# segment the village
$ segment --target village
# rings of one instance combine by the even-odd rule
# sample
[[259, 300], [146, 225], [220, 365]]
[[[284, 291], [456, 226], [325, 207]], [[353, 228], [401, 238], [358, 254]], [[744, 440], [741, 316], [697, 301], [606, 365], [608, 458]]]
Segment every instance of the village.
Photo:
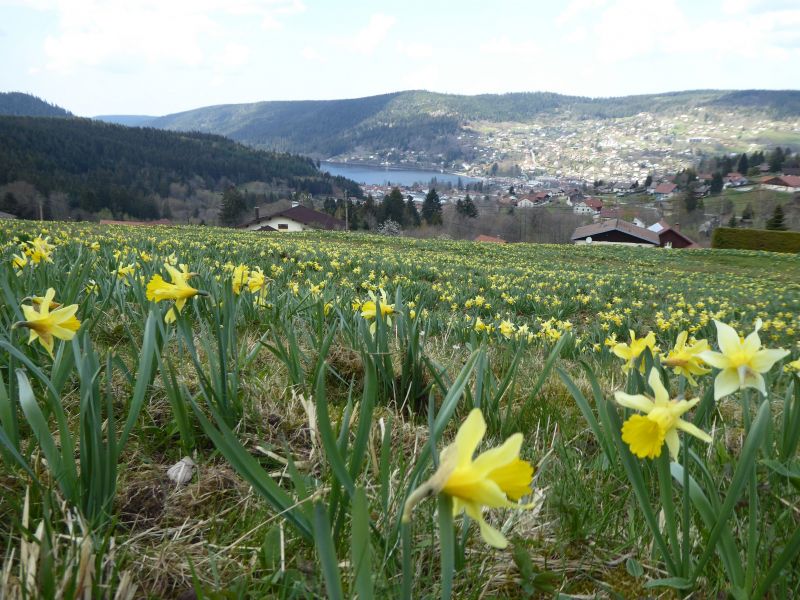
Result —
[[[442, 207], [444, 223], [435, 231], [423, 229], [422, 234], [428, 237], [432, 234], [490, 242], [540, 241], [585, 244], [609, 243], [677, 248], [694, 248], [708, 246], [711, 234], [716, 227], [735, 224], [741, 227], [752, 227], [758, 214], [768, 217], [780, 205], [788, 220], [796, 220], [800, 211], [800, 170], [788, 166], [780, 174], [770, 174], [766, 164], [756, 169], [762, 175], [746, 176], [734, 171], [721, 177], [722, 191], [712, 194], [714, 174], [698, 173], [690, 185], [675, 183], [684, 181], [680, 174], [656, 179], [649, 176], [642, 182], [589, 182], [572, 179], [542, 178], [530, 180], [519, 177], [488, 177], [476, 183], [436, 186], [436, 181], [405, 186], [391, 184], [362, 186], [364, 196], [378, 205], [394, 190], [399, 190], [406, 201], [413, 203], [418, 212], [422, 212], [426, 196], [435, 188]], [[305, 229], [345, 229], [347, 223], [326, 212], [314, 209], [314, 203], [294, 201], [290, 207], [260, 213], [256, 207], [254, 217], [239, 227], [263, 231], [301, 231]], [[455, 208], [470, 200], [475, 205], [477, 218], [464, 218]], [[692, 212], [686, 208], [687, 195], [698, 205]], [[369, 200], [358, 200], [355, 207]]]
[[645, 111], [630, 117], [614, 118], [578, 118], [566, 110], [554, 113], [543, 113], [524, 123], [471, 122], [465, 125], [453, 141], [458, 149], [451, 152], [455, 157], [413, 148], [391, 148], [381, 152], [352, 153], [331, 157], [332, 161], [371, 164], [390, 164], [400, 167], [441, 169], [475, 177], [510, 175], [524, 178], [546, 176], [583, 181], [607, 180], [632, 182], [645, 180], [648, 174], [669, 174], [693, 166], [700, 157], [733, 148], [748, 152], [789, 138], [800, 139], [800, 121], [767, 118], [761, 113], [749, 117], [720, 108], [696, 107], [683, 112], [654, 114]]

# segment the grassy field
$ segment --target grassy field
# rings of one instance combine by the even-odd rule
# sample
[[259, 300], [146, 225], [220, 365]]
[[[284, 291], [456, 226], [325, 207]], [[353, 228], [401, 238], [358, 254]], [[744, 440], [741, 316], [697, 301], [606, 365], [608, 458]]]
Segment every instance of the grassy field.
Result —
[[[0, 322], [0, 597], [183, 598], [312, 598], [674, 597], [723, 595], [789, 597], [800, 592], [797, 491], [800, 400], [796, 361], [800, 350], [800, 257], [756, 252], [476, 243], [335, 233], [263, 234], [199, 227], [127, 227], [21, 222], [0, 222]], [[734, 388], [743, 382], [765, 389], [723, 390], [727, 366], [733, 360]], [[761, 321], [760, 340], [727, 336], [717, 320], [745, 336]], [[642, 395], [659, 400], [662, 380], [670, 397], [698, 402], [632, 400]]]

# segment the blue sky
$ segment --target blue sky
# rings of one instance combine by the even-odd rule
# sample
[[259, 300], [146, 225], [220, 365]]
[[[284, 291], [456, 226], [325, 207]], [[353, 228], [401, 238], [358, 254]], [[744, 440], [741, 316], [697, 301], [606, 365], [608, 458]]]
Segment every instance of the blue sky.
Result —
[[559, 2], [532, 0], [389, 1], [354, 2], [346, 0], [0, 0], [0, 91], [24, 91], [43, 97], [80, 115], [115, 114], [164, 114], [206, 105], [280, 99], [322, 99], [356, 97], [413, 88], [468, 94], [519, 91], [545, 91], [594, 96], [608, 96], [704, 88], [800, 89], [800, 0], [576, 0]]

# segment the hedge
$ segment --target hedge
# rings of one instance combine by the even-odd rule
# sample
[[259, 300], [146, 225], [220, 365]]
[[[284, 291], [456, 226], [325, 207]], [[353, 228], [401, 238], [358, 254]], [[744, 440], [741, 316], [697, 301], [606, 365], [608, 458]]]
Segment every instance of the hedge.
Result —
[[727, 228], [718, 228], [713, 231], [712, 242], [712, 247], [722, 249], [743, 249], [790, 253], [800, 253], [800, 232], [751, 229]]

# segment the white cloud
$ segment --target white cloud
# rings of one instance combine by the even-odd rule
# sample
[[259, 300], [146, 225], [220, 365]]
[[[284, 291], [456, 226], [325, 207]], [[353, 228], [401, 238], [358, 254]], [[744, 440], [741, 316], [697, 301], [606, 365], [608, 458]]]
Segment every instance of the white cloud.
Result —
[[480, 45], [480, 49], [481, 53], [514, 57], [520, 59], [530, 59], [541, 53], [541, 49], [538, 44], [530, 40], [526, 40], [512, 41], [509, 37], [504, 35], [490, 39]]
[[371, 16], [367, 25], [357, 31], [354, 35], [349, 38], [341, 40], [341, 44], [352, 51], [366, 55], [371, 55], [385, 41], [396, 22], [396, 18], [392, 16], [381, 13], [376, 13]]
[[415, 42], [398, 42], [396, 46], [399, 53], [414, 60], [422, 60], [431, 58], [434, 53], [434, 49], [432, 45], [424, 42]]
[[306, 46], [301, 50], [301, 55], [304, 59], [313, 62], [327, 63], [327, 57], [319, 52], [316, 48], [310, 46]]
[[556, 23], [559, 25], [564, 25], [571, 21], [579, 19], [584, 16], [587, 11], [599, 8], [606, 4], [606, 0], [572, 0], [567, 6], [556, 18]]
[[243, 66], [249, 61], [250, 51], [248, 47], [239, 43], [228, 43], [219, 58], [219, 65], [226, 68], [237, 68]]
[[221, 63], [230, 66], [240, 66], [246, 62], [248, 52], [243, 51], [244, 46], [237, 40], [236, 27], [254, 19], [280, 27], [279, 19], [305, 11], [305, 5], [299, 0], [231, 0], [224, 2], [217, 0], [130, 0], [126, 2], [109, 2], [102, 0], [29, 0], [29, 7], [57, 14], [58, 30], [45, 38], [44, 49], [47, 60], [46, 69], [64, 73], [84, 66], [117, 68], [121, 65], [139, 65], [143, 63], [195, 67], [207, 64]]

